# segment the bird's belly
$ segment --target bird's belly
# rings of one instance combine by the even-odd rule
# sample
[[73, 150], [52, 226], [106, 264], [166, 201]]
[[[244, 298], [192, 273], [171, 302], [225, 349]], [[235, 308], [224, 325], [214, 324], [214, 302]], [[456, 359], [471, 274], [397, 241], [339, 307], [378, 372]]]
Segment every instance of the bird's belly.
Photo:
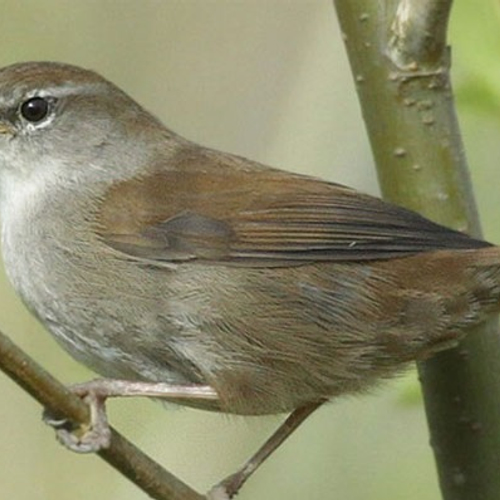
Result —
[[54, 249], [48, 252], [26, 255], [23, 263], [30, 271], [11, 274], [10, 279], [27, 304], [54, 335], [60, 344], [77, 359], [104, 376], [185, 384], [209, 384], [218, 392], [223, 411], [246, 414], [261, 414], [287, 411], [309, 402], [363, 389], [388, 376], [441, 341], [454, 341], [452, 327], [466, 317], [469, 325], [477, 321], [466, 307], [455, 320], [447, 311], [461, 298], [450, 295], [450, 288], [436, 282], [437, 270], [429, 269], [433, 287], [426, 290], [428, 280], [423, 275], [418, 293], [404, 289], [403, 269], [418, 264], [397, 259], [387, 264], [330, 264], [281, 269], [235, 268], [221, 266], [187, 265], [166, 269], [118, 259], [107, 252], [99, 252], [98, 263], [91, 253], [83, 251], [70, 254]]

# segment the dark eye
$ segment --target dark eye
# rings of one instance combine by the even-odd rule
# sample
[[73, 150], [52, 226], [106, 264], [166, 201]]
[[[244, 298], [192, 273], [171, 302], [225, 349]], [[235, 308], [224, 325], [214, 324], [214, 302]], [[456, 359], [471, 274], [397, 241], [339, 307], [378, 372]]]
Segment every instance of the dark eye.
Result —
[[35, 123], [40, 121], [44, 119], [47, 115], [49, 111], [49, 102], [45, 99], [41, 97], [34, 97], [27, 100], [21, 105], [20, 110], [22, 117], [28, 121]]

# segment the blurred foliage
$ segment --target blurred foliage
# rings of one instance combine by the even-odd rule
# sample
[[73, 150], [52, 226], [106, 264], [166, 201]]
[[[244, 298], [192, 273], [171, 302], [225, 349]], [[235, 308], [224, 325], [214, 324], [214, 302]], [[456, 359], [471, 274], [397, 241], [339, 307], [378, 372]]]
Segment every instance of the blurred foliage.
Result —
[[476, 114], [483, 113], [496, 120], [500, 120], [500, 67], [498, 60], [500, 49], [500, 5], [498, 0], [484, 0], [480, 2], [456, 2], [450, 27], [450, 40], [453, 47], [453, 73], [456, 81], [455, 93], [459, 109], [469, 111]]
[[451, 20], [449, 38], [452, 48], [452, 73], [458, 113], [469, 163], [478, 206], [486, 239], [500, 244], [500, 227], [498, 223], [499, 195], [498, 188], [500, 149], [500, 67], [498, 60], [500, 53], [500, 2], [496, 0], [483, 0], [474, 2], [462, 1], [455, 2]]

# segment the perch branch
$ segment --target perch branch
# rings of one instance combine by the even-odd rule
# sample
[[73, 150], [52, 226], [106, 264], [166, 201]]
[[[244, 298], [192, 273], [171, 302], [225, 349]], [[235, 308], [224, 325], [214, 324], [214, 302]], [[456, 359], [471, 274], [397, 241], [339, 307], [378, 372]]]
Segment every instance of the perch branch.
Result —
[[[27, 355], [6, 336], [0, 332], [0, 369], [18, 384], [52, 414], [56, 414], [75, 422], [83, 423], [88, 422], [89, 414], [88, 406]], [[98, 455], [153, 498], [157, 500], [201, 500], [206, 498], [196, 492], [163, 468], [113, 429], [110, 447], [99, 451]]]

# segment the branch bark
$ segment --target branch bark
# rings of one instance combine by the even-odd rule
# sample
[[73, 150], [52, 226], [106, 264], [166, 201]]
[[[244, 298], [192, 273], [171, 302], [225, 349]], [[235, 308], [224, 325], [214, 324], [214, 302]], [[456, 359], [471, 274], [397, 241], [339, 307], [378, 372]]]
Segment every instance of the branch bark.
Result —
[[[387, 0], [381, 3], [370, 0], [334, 0], [376, 162], [382, 192], [387, 199], [415, 210], [440, 223], [480, 236], [480, 230], [452, 95], [449, 73], [449, 50], [446, 44], [446, 30], [452, 0]], [[492, 321], [473, 332], [455, 349], [444, 352], [418, 366], [430, 432], [443, 498], [447, 500], [497, 500], [500, 487], [500, 344], [496, 320]]]
[[[0, 369], [12, 379], [41, 404], [45, 408], [55, 415], [59, 415], [72, 421], [84, 423], [89, 420], [89, 409], [87, 405], [53, 377], [20, 349], [6, 336], [0, 332]], [[163, 468], [113, 429], [110, 447], [101, 451], [97, 454], [153, 498], [157, 500], [199, 500], [206, 499]]]

